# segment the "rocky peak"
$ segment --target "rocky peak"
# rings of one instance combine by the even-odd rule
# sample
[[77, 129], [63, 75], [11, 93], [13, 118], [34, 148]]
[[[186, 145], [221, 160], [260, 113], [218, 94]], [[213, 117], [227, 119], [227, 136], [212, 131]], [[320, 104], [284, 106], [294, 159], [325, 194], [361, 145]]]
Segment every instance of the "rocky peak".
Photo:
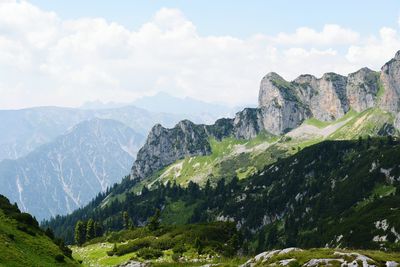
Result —
[[400, 60], [400, 50], [396, 52], [394, 59], [396, 60]]
[[394, 113], [398, 113], [400, 110], [400, 51], [398, 51], [393, 59], [386, 63], [381, 69], [380, 80], [382, 84], [383, 88], [382, 96], [380, 100], [379, 106], [383, 109], [390, 112]]
[[261, 80], [259, 95], [259, 105], [264, 129], [274, 134], [279, 134], [296, 127], [309, 115], [309, 111], [307, 107], [302, 104], [297, 93], [296, 88], [294, 84], [286, 81], [282, 77], [275, 73], [269, 73]]
[[187, 120], [179, 122], [174, 128], [169, 129], [165, 128], [160, 125], [155, 125], [149, 133], [146, 143], [138, 152], [136, 161], [134, 162], [131, 173], [131, 177], [134, 179], [142, 179], [151, 175], [156, 171], [174, 162], [179, 159], [189, 156], [200, 155], [206, 155], [211, 153], [211, 148], [208, 140], [208, 136], [203, 125], [197, 125]]
[[368, 68], [363, 68], [355, 72], [348, 75], [347, 83], [346, 92], [350, 107], [356, 111], [360, 112], [366, 109], [374, 107], [376, 103], [376, 100], [379, 87], [379, 73], [371, 70]]

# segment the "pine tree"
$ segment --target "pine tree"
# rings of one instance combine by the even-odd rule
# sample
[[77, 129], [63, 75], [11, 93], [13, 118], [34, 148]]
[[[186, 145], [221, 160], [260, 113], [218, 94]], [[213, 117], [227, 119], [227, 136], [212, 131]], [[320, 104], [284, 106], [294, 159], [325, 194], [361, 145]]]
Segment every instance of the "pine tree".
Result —
[[94, 223], [93, 219], [89, 219], [87, 223], [86, 230], [86, 241], [88, 241], [94, 238], [95, 236], [95, 232]]
[[158, 229], [159, 229], [160, 225], [160, 211], [158, 208], [155, 213], [152, 217], [151, 216], [148, 223], [148, 227], [150, 231], [154, 231]]
[[80, 219], [76, 224], [75, 229], [75, 241], [78, 246], [80, 246], [85, 242], [86, 232], [86, 228], [84, 222], [83, 223]]
[[122, 215], [123, 223], [123, 227], [127, 230], [129, 229], [131, 225], [129, 216], [128, 212], [124, 211]]
[[99, 237], [102, 236], [103, 233], [103, 229], [100, 223], [96, 221], [94, 224], [95, 237]]

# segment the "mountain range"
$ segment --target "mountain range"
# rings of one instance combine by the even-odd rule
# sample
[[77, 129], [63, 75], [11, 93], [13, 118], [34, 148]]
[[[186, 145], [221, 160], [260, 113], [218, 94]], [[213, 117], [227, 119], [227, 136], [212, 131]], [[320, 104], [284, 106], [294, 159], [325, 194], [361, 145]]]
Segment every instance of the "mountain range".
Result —
[[[182, 121], [173, 128], [168, 129], [158, 125], [153, 127], [144, 146], [139, 150], [136, 161], [133, 165], [131, 175], [132, 179], [143, 179], [171, 164], [186, 157], [203, 156], [212, 154], [209, 138], [219, 140], [230, 137], [248, 140], [252, 139], [263, 132], [277, 136], [290, 132], [305, 123], [312, 122], [325, 126], [336, 124], [337, 132], [331, 132], [332, 138], [339, 139], [347, 126], [346, 134], [351, 134], [350, 128], [357, 127], [355, 135], [380, 135], [395, 134], [399, 129], [400, 94], [399, 90], [400, 86], [399, 74], [400, 70], [400, 51], [393, 59], [386, 63], [379, 72], [374, 71], [364, 68], [347, 76], [343, 76], [333, 73], [327, 73], [318, 79], [311, 75], [301, 75], [290, 83], [275, 73], [269, 73], [261, 80], [258, 108], [247, 108], [240, 112], [232, 119], [219, 119], [212, 125], [197, 125], [188, 121]], [[315, 137], [318, 129], [308, 129], [308, 134]], [[299, 131], [306, 131], [305, 126], [289, 135], [299, 135]], [[326, 132], [322, 137], [327, 137]]]
[[45, 222], [45, 226], [50, 227], [69, 242], [73, 242], [70, 234], [78, 220], [86, 221], [91, 218], [102, 223], [103, 227], [110, 230], [121, 230], [124, 226], [120, 215], [125, 212], [134, 225], [145, 225], [157, 207], [161, 212], [161, 221], [167, 225], [221, 221], [234, 222], [244, 237], [243, 249], [252, 253], [270, 248], [294, 246], [306, 247], [348, 247], [397, 250], [400, 243], [399, 207], [398, 203], [400, 179], [398, 169], [399, 129], [397, 104], [400, 98], [392, 98], [400, 87], [397, 74], [400, 64], [400, 53], [383, 66], [379, 73], [365, 68], [346, 76], [329, 73], [318, 79], [310, 75], [303, 75], [289, 83], [275, 73], [267, 74], [261, 81], [258, 107], [245, 109], [231, 118], [218, 119], [213, 125], [197, 124], [184, 119], [171, 129], [157, 124], [152, 128], [132, 167], [130, 176], [112, 188], [109, 192], [94, 199], [87, 206], [68, 215]]

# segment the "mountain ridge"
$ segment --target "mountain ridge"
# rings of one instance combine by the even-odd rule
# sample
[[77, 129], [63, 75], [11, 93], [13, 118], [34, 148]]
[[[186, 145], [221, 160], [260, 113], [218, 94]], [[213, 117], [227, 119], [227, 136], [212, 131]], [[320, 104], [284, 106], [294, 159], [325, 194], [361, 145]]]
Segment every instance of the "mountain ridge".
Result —
[[[213, 125], [195, 125], [194, 123], [180, 122], [174, 128], [168, 129], [158, 125], [152, 128], [145, 144], [138, 152], [137, 158], [132, 167], [131, 174], [131, 179], [143, 179], [175, 161], [188, 156], [210, 155], [208, 138], [213, 137], [220, 139], [232, 136], [236, 138], [249, 140], [264, 131], [274, 135], [282, 135], [299, 126], [306, 120], [313, 118], [323, 122], [330, 122], [340, 119], [352, 110], [360, 112], [373, 108], [378, 108], [391, 113], [395, 118], [392, 127], [400, 129], [400, 88], [400, 81], [396, 75], [400, 73], [400, 50], [394, 58], [385, 64], [379, 72], [364, 68], [345, 76], [330, 72], [323, 74], [321, 78], [306, 74], [298, 77], [290, 82], [273, 72], [267, 74], [261, 80], [259, 93], [258, 108], [247, 108], [240, 112], [236, 113], [235, 117], [217, 120]], [[155, 144], [154, 139], [155, 135], [161, 140], [171, 139], [176, 131], [180, 132], [182, 136], [190, 137], [196, 129], [202, 132], [201, 137], [196, 140], [189, 138], [177, 138], [174, 145], [184, 149], [173, 150], [171, 146], [162, 147], [165, 141]], [[195, 146], [205, 146], [204, 151], [200, 149], [197, 153], [186, 149], [189, 143], [198, 142]], [[167, 151], [168, 160], [160, 160], [163, 156], [163, 151]], [[181, 127], [184, 123], [188, 127]], [[397, 99], [391, 99], [395, 95]]]

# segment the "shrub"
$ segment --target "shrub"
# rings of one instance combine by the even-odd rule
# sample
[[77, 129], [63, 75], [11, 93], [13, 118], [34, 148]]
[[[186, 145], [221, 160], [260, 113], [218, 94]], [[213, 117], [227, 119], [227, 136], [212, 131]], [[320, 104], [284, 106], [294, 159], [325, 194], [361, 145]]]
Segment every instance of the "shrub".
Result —
[[152, 247], [154, 243], [155, 239], [155, 237], [151, 236], [143, 238], [134, 240], [127, 243], [128, 244], [120, 245], [117, 249], [117, 251], [113, 254], [120, 256], [136, 251], [142, 248], [148, 247]]
[[162, 256], [163, 256], [163, 252], [159, 249], [155, 249], [150, 247], [145, 247], [138, 250], [137, 255], [142, 258], [146, 260], [152, 259], [156, 259]]
[[64, 255], [60, 254], [58, 254], [55, 256], [55, 260], [58, 262], [64, 262], [65, 258], [64, 260]]
[[7, 234], [7, 236], [10, 238], [8, 239], [15, 240], [15, 238], [14, 234], [9, 234], [11, 233]]
[[187, 251], [187, 250], [184, 243], [178, 243], [172, 248], [174, 249], [172, 249], [174, 253], [181, 254]]
[[14, 217], [17, 221], [22, 223], [28, 225], [36, 227], [39, 227], [39, 225], [36, 219], [31, 216], [30, 214], [26, 213], [18, 213], [20, 214], [15, 214]]
[[172, 260], [175, 262], [179, 262], [181, 255], [182, 254], [177, 253], [173, 253], [172, 256]]

